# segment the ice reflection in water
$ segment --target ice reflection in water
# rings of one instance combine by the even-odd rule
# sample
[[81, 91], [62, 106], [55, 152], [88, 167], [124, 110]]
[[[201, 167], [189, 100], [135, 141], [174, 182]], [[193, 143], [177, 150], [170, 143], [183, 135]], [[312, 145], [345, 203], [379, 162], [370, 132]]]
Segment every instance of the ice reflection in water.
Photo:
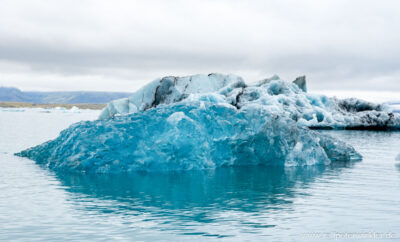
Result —
[[124, 217], [128, 222], [152, 224], [152, 229], [167, 230], [172, 230], [179, 233], [193, 235], [211, 235], [219, 237], [230, 236], [235, 236], [239, 231], [266, 235], [277, 229], [276, 215], [282, 210], [290, 210], [294, 199], [298, 196], [303, 197], [309, 195], [304, 190], [317, 179], [325, 175], [334, 176], [339, 175], [341, 170], [354, 165], [347, 163], [337, 163], [331, 166], [289, 167], [253, 167], [221, 168], [214, 170], [165, 173], [141, 173], [117, 175], [57, 174], [57, 176], [64, 188], [70, 193], [72, 201], [81, 209], [86, 210], [98, 215], [113, 214], [120, 217]]

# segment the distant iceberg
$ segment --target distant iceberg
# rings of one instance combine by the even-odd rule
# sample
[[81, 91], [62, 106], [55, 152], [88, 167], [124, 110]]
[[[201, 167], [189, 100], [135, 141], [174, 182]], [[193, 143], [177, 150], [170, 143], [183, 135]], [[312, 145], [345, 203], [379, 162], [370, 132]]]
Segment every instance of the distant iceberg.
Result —
[[166, 77], [155, 80], [135, 93], [131, 97], [114, 101], [108, 104], [101, 114], [99, 119], [108, 119], [120, 115], [130, 114], [147, 110], [163, 105], [181, 102], [186, 99], [194, 101], [199, 97], [207, 96], [221, 103], [241, 109], [248, 106], [256, 106], [269, 112], [284, 115], [302, 125], [314, 129], [359, 129], [382, 130], [400, 130], [400, 114], [394, 113], [388, 105], [382, 104], [376, 104], [353, 98], [343, 100], [322, 95], [308, 94], [307, 90], [305, 76], [299, 77], [293, 82], [284, 81], [277, 76], [265, 79], [255, 84], [246, 84], [241, 77], [234, 75], [208, 74], [210, 75], [198, 75], [183, 77]]
[[232, 75], [211, 74], [185, 77], [166, 77], [155, 81], [135, 93], [132, 97], [111, 102], [102, 112], [99, 120], [75, 123], [61, 133], [56, 139], [18, 153], [17, 155], [29, 158], [52, 169], [96, 173], [113, 173], [139, 171], [207, 169], [223, 166], [257, 165], [288, 166], [323, 165], [335, 161], [361, 160], [361, 156], [350, 145], [324, 134], [308, 129], [314, 126], [323, 124], [327, 127], [346, 127], [339, 124], [349, 124], [345, 117], [354, 122], [362, 110], [375, 108], [367, 112], [389, 113], [386, 107], [353, 100], [343, 101], [306, 93], [305, 77], [298, 78], [294, 83], [283, 81], [276, 76], [253, 85], [246, 85], [242, 78]]

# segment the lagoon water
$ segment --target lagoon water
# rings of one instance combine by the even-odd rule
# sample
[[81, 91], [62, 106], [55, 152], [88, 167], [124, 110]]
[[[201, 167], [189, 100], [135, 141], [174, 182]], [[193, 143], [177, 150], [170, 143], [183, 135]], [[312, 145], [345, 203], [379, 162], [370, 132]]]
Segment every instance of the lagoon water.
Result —
[[324, 241], [329, 240], [344, 241], [375, 239], [400, 240], [400, 161], [394, 161], [400, 150], [400, 132], [336, 131], [325, 131], [352, 144], [364, 157], [363, 161], [354, 163], [334, 163], [328, 166], [294, 167], [245, 167], [198, 171], [97, 175], [56, 173], [27, 159], [13, 156], [13, 153], [56, 137], [61, 130], [78, 121], [95, 119], [100, 112], [82, 110], [78, 113], [63, 110], [21, 109], [0, 109], [0, 240], [148, 240], [175, 241], [198, 240], [301, 241]]

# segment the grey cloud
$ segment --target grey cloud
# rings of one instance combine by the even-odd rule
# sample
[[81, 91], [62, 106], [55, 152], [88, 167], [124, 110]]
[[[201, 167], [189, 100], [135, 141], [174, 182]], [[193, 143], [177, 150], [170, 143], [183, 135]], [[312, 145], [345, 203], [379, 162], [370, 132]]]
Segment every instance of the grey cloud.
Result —
[[82, 88], [90, 88], [91, 84], [107, 90], [112, 84], [107, 79], [124, 83], [121, 91], [131, 84], [137, 86], [162, 75], [216, 72], [231, 72], [242, 75], [246, 79], [259, 79], [276, 73], [289, 80], [298, 75], [307, 75], [311, 86], [320, 89], [355, 88], [369, 90], [400, 90], [400, 58], [399, 33], [397, 29], [400, 23], [400, 4], [396, 1], [377, 2], [373, 1], [245, 1], [122, 1], [105, 1], [44, 1], [40, 7], [29, 1], [4, 1], [0, 13], [0, 61], [14, 63], [27, 67], [25, 72], [9, 70], [0, 76], [0, 85], [12, 85], [12, 81], [26, 87], [48, 88], [49, 81], [40, 81], [41, 76], [51, 76], [53, 80], [52, 87], [69, 88], [68, 81], [83, 78]]

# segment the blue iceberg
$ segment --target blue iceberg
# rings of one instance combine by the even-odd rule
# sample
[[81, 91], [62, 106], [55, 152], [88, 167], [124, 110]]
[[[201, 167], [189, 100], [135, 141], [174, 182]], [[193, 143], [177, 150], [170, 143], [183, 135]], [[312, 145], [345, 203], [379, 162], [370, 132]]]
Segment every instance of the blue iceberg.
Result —
[[53, 169], [88, 172], [110, 173], [115, 172], [129, 172], [139, 170], [179, 170], [213, 168], [221, 166], [248, 165], [303, 165], [328, 164], [330, 161], [360, 159], [360, 155], [350, 146], [345, 143], [299, 126], [292, 120], [280, 115], [268, 113], [258, 108], [248, 108], [240, 110], [230, 106], [205, 101], [203, 102], [186, 102], [157, 108], [108, 120], [87, 121], [78, 123], [61, 132], [58, 138], [33, 148], [23, 151], [17, 155], [30, 158]]
[[[179, 78], [175, 77], [168, 77], [157, 80], [135, 93], [131, 98], [110, 102], [102, 112], [98, 120], [81, 122], [72, 125], [67, 129], [61, 132], [59, 137], [38, 146], [22, 151], [16, 155], [29, 158], [52, 169], [66, 171], [96, 173], [112, 173], [141, 171], [208, 169], [224, 166], [262, 165], [277, 166], [299, 166], [327, 164], [333, 161], [343, 161], [360, 160], [361, 156], [350, 145], [324, 134], [309, 129], [314, 119], [322, 123], [327, 123], [339, 127], [337, 120], [330, 110], [340, 105], [335, 100], [322, 96], [314, 96], [306, 93], [305, 77], [299, 77], [294, 83], [282, 81], [276, 76], [251, 86], [245, 84], [242, 78], [232, 75], [211, 74]], [[351, 108], [363, 105], [350, 103]], [[382, 106], [382, 111], [373, 112], [386, 112]]]

